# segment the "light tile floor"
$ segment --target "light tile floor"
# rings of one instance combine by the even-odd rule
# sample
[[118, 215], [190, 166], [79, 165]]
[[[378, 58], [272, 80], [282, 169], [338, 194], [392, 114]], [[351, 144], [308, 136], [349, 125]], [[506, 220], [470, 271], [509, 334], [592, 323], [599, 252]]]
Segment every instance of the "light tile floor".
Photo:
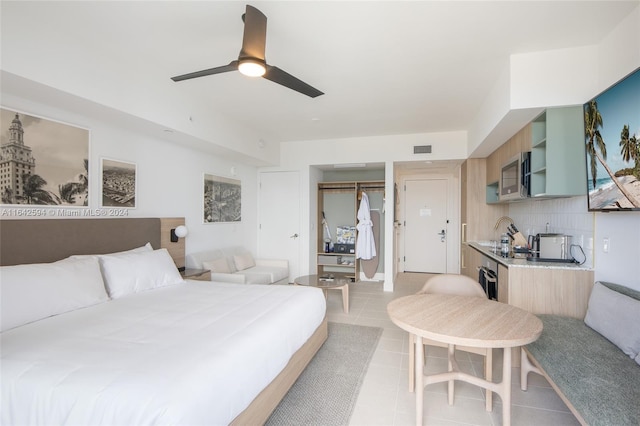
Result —
[[[393, 299], [417, 292], [428, 278], [429, 274], [399, 274], [396, 280], [394, 292], [384, 292], [380, 282], [359, 282], [350, 285], [350, 313], [344, 314], [342, 307], [341, 291], [329, 291], [327, 303], [328, 321], [380, 327], [384, 330], [363, 382], [350, 423], [353, 426], [394, 425], [415, 425], [415, 394], [408, 391], [408, 334], [393, 324], [388, 317], [386, 306]], [[481, 388], [462, 382], [456, 382], [454, 406], [448, 406], [446, 382], [426, 386], [424, 396], [424, 425], [502, 425], [502, 409], [500, 397], [494, 394], [493, 412], [485, 411], [484, 392]], [[511, 421], [513, 426], [528, 425], [578, 425], [578, 422], [545, 379], [534, 373], [529, 374], [529, 390], [523, 393], [519, 386], [519, 368], [512, 368], [512, 402]], [[430, 347], [427, 353], [426, 372], [441, 372], [447, 369], [446, 349]], [[461, 369], [478, 376], [482, 375], [483, 357], [458, 351], [456, 357]], [[501, 350], [494, 350], [494, 381], [501, 380], [502, 358]]]

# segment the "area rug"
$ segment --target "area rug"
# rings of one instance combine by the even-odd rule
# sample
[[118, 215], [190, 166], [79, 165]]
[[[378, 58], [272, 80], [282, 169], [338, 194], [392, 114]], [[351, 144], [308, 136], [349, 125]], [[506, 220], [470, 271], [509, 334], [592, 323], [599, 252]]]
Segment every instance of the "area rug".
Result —
[[358, 394], [369, 364], [383, 330], [380, 328], [328, 322], [328, 338], [267, 421], [266, 425], [272, 426], [289, 425], [320, 425], [324, 426], [335, 425], [348, 425]]

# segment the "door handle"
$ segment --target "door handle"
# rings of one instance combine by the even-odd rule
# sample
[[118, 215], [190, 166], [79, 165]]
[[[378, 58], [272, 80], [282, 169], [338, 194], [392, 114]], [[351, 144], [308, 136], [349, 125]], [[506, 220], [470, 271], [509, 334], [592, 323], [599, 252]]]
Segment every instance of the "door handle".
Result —
[[442, 231], [436, 234], [439, 235], [440, 235], [441, 241], [442, 242], [446, 241], [445, 240], [446, 232], [443, 228], [443, 230], [440, 230]]
[[289, 237], [294, 239], [297, 238], [298, 238], [299, 235], [296, 233], [291, 236]]

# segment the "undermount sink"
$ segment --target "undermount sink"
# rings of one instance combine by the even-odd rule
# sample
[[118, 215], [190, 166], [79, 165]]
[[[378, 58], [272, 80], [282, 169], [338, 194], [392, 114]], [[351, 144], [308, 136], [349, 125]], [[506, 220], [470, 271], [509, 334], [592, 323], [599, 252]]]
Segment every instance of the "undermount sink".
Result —
[[492, 246], [492, 242], [490, 241], [477, 241], [476, 243], [481, 246], [490, 247]]

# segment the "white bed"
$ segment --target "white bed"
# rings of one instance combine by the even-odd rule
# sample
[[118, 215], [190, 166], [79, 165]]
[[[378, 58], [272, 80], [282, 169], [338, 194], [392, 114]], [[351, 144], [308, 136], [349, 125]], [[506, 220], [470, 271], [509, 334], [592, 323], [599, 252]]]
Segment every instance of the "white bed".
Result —
[[[2, 318], [1, 351], [2, 397], [1, 424], [76, 424], [89, 425], [195, 424], [226, 425], [238, 420], [265, 390], [290, 365], [302, 348], [326, 324], [324, 295], [318, 289], [294, 286], [255, 286], [168, 279], [162, 271], [131, 268], [131, 258], [147, 257], [152, 254], [135, 254], [124, 263], [116, 257], [94, 262], [90, 259], [72, 259], [75, 269], [73, 275], [51, 274], [53, 283], [30, 283], [16, 291], [16, 284], [25, 271], [21, 267], [2, 267]], [[58, 307], [43, 314], [40, 299], [30, 312], [11, 307], [11, 300], [19, 294], [42, 297]], [[100, 264], [108, 296], [99, 295], [99, 288], [83, 287], [83, 270], [90, 271]], [[138, 280], [132, 285], [113, 280], [126, 271], [131, 275], [155, 276], [156, 286]], [[91, 297], [69, 297], [69, 287], [75, 293], [80, 286]], [[41, 271], [25, 265], [31, 277], [47, 271], [48, 265]], [[106, 264], [112, 272], [103, 270]]]

